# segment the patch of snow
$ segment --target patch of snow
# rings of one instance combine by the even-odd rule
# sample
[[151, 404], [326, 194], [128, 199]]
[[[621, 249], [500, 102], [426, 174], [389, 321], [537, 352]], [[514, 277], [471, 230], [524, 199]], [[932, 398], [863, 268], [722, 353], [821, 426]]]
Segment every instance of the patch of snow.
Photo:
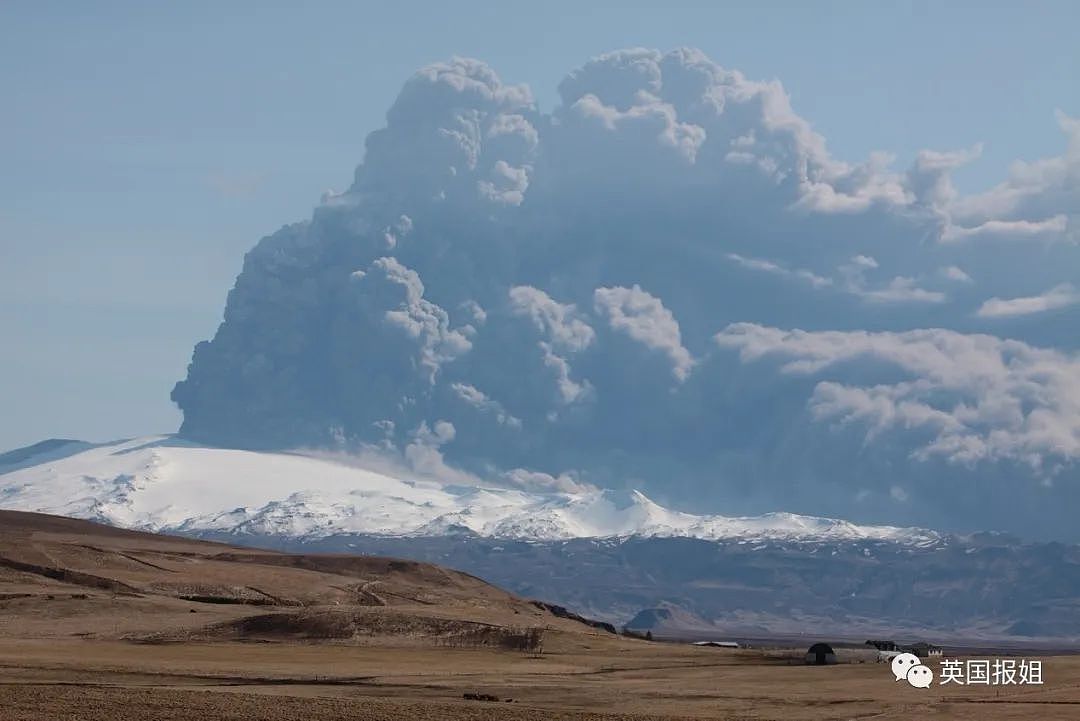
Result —
[[748, 518], [690, 514], [661, 507], [638, 491], [526, 492], [519, 489], [444, 484], [396, 478], [329, 459], [290, 453], [259, 452], [205, 447], [168, 436], [155, 436], [99, 445], [59, 458], [47, 454], [0, 476], [0, 507], [100, 520], [117, 526], [155, 531], [216, 532], [310, 538], [343, 535], [428, 536], [474, 534], [486, 537], [542, 541], [579, 538], [686, 537], [710, 540], [823, 542], [828, 541], [880, 541], [923, 546], [940, 542], [940, 535], [923, 529], [856, 525], [845, 521], [776, 512]]

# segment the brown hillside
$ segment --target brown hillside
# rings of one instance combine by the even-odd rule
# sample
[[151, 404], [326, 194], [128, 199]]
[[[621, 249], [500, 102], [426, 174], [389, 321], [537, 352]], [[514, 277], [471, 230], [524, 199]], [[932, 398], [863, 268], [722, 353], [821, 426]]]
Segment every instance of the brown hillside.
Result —
[[592, 633], [584, 624], [556, 616], [546, 608], [517, 597], [467, 574], [426, 563], [378, 557], [334, 555], [293, 555], [113, 528], [85, 521], [38, 514], [0, 511], [0, 636], [17, 637], [69, 636], [149, 642], [192, 640], [322, 640], [340, 643], [379, 643], [494, 646], [512, 644], [530, 628]]

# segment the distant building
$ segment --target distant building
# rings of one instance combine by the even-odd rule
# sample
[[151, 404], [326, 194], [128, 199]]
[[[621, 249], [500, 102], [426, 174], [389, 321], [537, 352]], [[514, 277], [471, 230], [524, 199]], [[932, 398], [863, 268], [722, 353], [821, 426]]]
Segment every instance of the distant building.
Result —
[[902, 646], [890, 640], [866, 640], [866, 645], [871, 646], [877, 649], [879, 653], [879, 659], [887, 660], [900, 653], [905, 652], [912, 653], [920, 658], [924, 658], [942, 655], [942, 648], [926, 642], [918, 642], [910, 645]]
[[888, 640], [866, 640], [865, 645], [874, 647], [879, 651], [887, 652], [900, 651], [899, 646], [894, 641]]
[[925, 642], [917, 642], [904, 649], [920, 658], [925, 658], [937, 656], [941, 656], [943, 652], [941, 647]]
[[831, 665], [837, 663], [837, 657], [832, 647], [825, 643], [819, 642], [814, 644], [810, 647], [805, 655], [805, 663], [809, 665]]

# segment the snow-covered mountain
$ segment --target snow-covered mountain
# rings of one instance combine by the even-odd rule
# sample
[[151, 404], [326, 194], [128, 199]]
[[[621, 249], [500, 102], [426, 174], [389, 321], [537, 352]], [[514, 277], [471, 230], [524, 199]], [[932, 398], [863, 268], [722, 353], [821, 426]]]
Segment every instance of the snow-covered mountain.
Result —
[[751, 517], [696, 515], [663, 508], [638, 491], [533, 492], [494, 485], [466, 485], [396, 477], [358, 467], [349, 461], [294, 453], [271, 453], [204, 447], [170, 436], [153, 436], [97, 445], [76, 441], [49, 441], [0, 455], [0, 508], [44, 512], [97, 520], [119, 526], [157, 531], [242, 534], [312, 540], [340, 535], [410, 536], [475, 535], [480, 537], [544, 541], [580, 538], [681, 537], [710, 540], [883, 541], [922, 546], [939, 542], [939, 534], [922, 529], [855, 525], [844, 521], [780, 513]]
[[1026, 543], [1000, 534], [946, 535], [920, 529], [856, 525], [843, 521], [779, 513], [747, 518], [689, 514], [662, 507], [636, 491], [592, 490], [560, 493], [465, 481], [462, 473], [448, 482], [414, 477], [371, 455], [364, 459], [212, 448], [167, 435], [100, 444], [55, 439], [0, 455], [0, 509], [39, 511], [104, 521], [115, 525], [302, 552], [366, 553], [430, 561], [466, 571], [525, 596], [542, 599], [615, 622], [624, 622], [642, 609], [670, 603], [725, 630], [723, 635], [818, 632], [927, 635], [960, 634], [969, 637], [1080, 638], [1080, 546]]

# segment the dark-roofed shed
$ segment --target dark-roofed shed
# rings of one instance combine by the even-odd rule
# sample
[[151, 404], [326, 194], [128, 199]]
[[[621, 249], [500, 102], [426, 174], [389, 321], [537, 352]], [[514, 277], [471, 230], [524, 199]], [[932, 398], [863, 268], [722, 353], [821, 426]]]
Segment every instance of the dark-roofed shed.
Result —
[[827, 643], [819, 642], [812, 645], [808, 650], [805, 656], [805, 663], [809, 665], [829, 665], [837, 663], [837, 657], [832, 647]]

